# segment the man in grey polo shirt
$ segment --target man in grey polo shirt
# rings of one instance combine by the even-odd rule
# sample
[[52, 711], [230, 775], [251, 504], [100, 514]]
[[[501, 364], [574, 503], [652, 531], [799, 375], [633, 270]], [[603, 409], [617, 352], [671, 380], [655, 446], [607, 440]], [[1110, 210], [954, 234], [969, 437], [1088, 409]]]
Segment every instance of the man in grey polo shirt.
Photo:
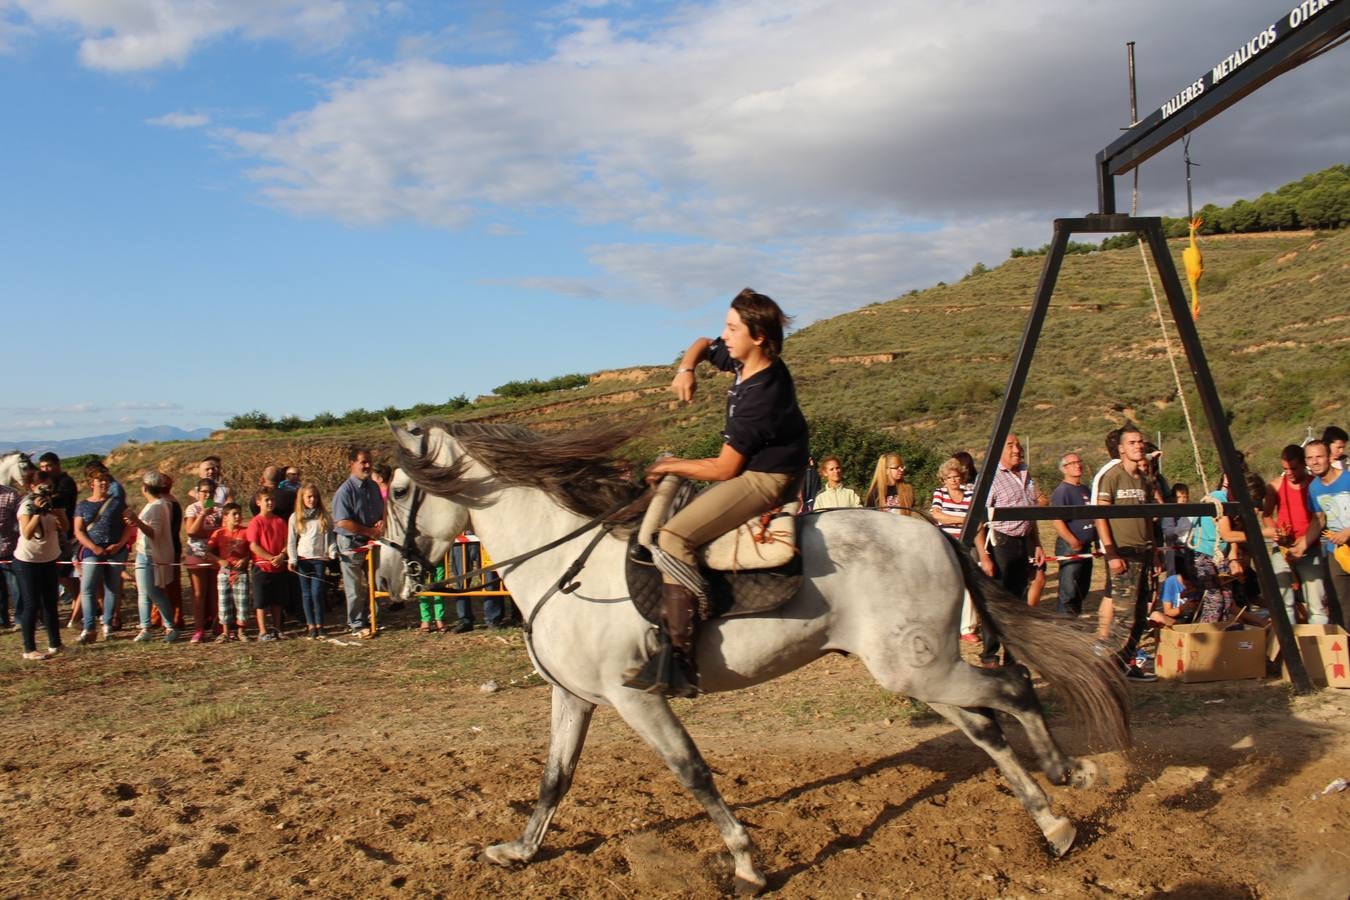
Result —
[[368, 450], [354, 447], [349, 449], [350, 477], [337, 489], [332, 508], [347, 606], [347, 623], [352, 634], [362, 637], [372, 637], [369, 616], [369, 592], [366, 569], [367, 550], [363, 549], [370, 541], [379, 539], [383, 531], [384, 501], [376, 484], [371, 479], [371, 456]]

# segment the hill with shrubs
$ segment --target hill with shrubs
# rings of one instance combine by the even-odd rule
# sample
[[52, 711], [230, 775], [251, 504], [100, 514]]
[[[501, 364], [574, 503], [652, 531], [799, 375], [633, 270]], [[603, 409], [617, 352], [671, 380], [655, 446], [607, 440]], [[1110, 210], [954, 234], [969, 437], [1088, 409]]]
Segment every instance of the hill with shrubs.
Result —
[[[956, 284], [942, 284], [811, 324], [790, 335], [783, 349], [812, 428], [814, 453], [841, 455], [849, 484], [865, 487], [876, 454], [898, 448], [921, 491], [931, 488], [936, 465], [958, 448], [983, 456], [1044, 259], [1025, 249], [995, 268], [980, 267]], [[1279, 448], [1331, 423], [1349, 425], [1343, 387], [1350, 375], [1350, 230], [1242, 232], [1231, 212], [1241, 201], [1208, 221], [1222, 231], [1201, 238], [1205, 261], [1198, 328], [1239, 448], [1251, 453], [1254, 468], [1267, 474], [1278, 471]], [[1103, 434], [1128, 419], [1138, 423], [1165, 448], [1164, 469], [1172, 479], [1196, 482], [1189, 438], [1143, 263], [1130, 235], [1066, 257], [1014, 426], [1028, 446], [1033, 469], [1050, 484], [1057, 480], [1054, 463], [1065, 450], [1079, 450], [1092, 466], [1104, 461]], [[220, 454], [235, 483], [251, 487], [264, 464], [291, 461], [331, 489], [345, 476], [344, 445], [367, 443], [386, 456], [389, 439], [381, 421], [439, 417], [467, 421], [515, 422], [546, 431], [621, 419], [646, 422], [645, 434], [629, 448], [639, 464], [663, 449], [686, 455], [714, 455], [723, 411], [723, 376], [703, 366], [699, 393], [690, 405], [677, 405], [667, 390], [673, 362], [503, 385], [492, 396], [413, 403], [414, 398], [392, 397], [387, 409], [274, 420], [243, 413], [209, 440], [121, 447], [110, 459], [120, 472], [155, 465], [186, 473], [203, 454]], [[1340, 199], [1338, 224], [1350, 221], [1350, 175], [1339, 165], [1247, 204], [1269, 212], [1281, 197], [1294, 210], [1295, 224], [1330, 193]], [[1216, 460], [1171, 320], [1166, 325], [1211, 479]], [[1184, 240], [1169, 242], [1179, 271]]]

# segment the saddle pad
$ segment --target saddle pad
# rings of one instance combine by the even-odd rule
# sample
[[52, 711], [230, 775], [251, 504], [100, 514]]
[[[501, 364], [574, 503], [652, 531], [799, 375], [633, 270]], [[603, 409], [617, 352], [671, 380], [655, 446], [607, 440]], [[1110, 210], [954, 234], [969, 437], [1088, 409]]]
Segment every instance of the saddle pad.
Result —
[[[794, 500], [786, 504], [765, 525], [759, 516], [716, 538], [698, 551], [701, 568], [729, 572], [775, 569], [789, 564], [796, 554], [796, 512], [800, 504]], [[657, 486], [639, 530], [644, 546], [651, 547], [661, 526], [696, 496], [692, 485], [688, 480], [668, 475]]]
[[796, 522], [795, 511], [798, 504], [794, 501], [764, 524], [759, 516], [715, 539], [699, 551], [701, 564], [708, 569], [726, 572], [736, 572], [779, 568], [789, 563], [796, 554]]
[[[775, 569], [731, 573], [700, 569], [707, 582], [713, 617], [757, 614], [777, 608], [797, 593], [802, 583], [802, 569], [800, 557], [794, 554], [786, 565]], [[640, 562], [634, 556], [641, 553], [638, 537], [635, 533], [630, 539], [626, 559], [626, 577], [629, 593], [635, 607], [644, 618], [655, 625], [661, 625], [660, 610], [661, 578], [659, 570], [649, 562]]]

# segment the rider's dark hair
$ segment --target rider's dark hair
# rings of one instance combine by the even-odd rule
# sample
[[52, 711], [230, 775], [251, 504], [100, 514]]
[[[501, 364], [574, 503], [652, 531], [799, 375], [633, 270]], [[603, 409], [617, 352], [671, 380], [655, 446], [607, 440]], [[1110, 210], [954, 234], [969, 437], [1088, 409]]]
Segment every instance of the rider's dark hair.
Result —
[[731, 301], [731, 308], [737, 312], [746, 326], [752, 338], [763, 339], [762, 348], [770, 360], [776, 360], [780, 356], [784, 337], [784, 328], [791, 322], [791, 317], [787, 316], [772, 298], [756, 292], [750, 288], [745, 288]]

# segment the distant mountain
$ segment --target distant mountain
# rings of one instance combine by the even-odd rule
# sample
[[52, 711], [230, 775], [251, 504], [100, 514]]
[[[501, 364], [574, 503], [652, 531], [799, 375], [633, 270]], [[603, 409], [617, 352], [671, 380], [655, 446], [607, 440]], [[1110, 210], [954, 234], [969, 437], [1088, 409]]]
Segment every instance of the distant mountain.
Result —
[[120, 433], [70, 439], [46, 441], [24, 445], [19, 441], [5, 446], [15, 446], [33, 455], [52, 451], [63, 457], [95, 453], [106, 454], [114, 448], [130, 441], [141, 443], [172, 441], [194, 441], [206, 439], [215, 429], [209, 428], [186, 430], [172, 426], [144, 426]]

